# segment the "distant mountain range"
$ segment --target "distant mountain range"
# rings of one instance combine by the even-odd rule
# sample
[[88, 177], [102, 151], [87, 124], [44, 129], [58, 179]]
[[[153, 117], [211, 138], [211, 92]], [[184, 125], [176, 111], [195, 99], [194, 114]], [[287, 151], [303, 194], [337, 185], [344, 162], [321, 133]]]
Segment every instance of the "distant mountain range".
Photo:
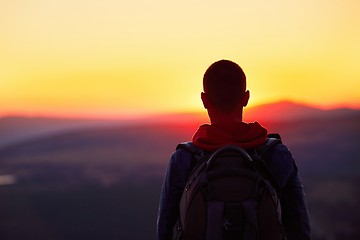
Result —
[[[201, 117], [194, 117], [195, 120], [191, 122], [191, 115], [169, 115], [161, 118], [157, 118], [130, 124], [123, 124], [111, 122], [86, 122], [87, 124], [80, 125], [81, 121], [77, 120], [65, 122], [61, 121], [41, 119], [20, 119], [27, 124], [21, 131], [29, 131], [22, 136], [18, 133], [19, 141], [0, 146], [0, 173], [6, 174], [8, 166], [16, 166], [24, 167], [31, 163], [31, 166], [39, 165], [39, 170], [48, 165], [83, 166], [87, 169], [84, 173], [86, 177], [90, 173], [97, 175], [101, 181], [110, 176], [116, 176], [120, 173], [127, 175], [133, 170], [140, 171], [142, 175], [154, 174], [159, 176], [159, 170], [166, 164], [166, 160], [179, 142], [191, 140], [192, 135], [202, 121]], [[342, 110], [325, 111], [294, 105], [298, 109], [303, 109], [303, 113], [315, 113], [311, 115], [302, 115], [293, 119], [288, 118], [273, 120], [263, 121], [263, 125], [271, 132], [279, 132], [287, 146], [291, 148], [303, 172], [308, 175], [327, 174], [336, 174], [352, 176], [356, 176], [360, 170], [360, 164], [358, 160], [360, 156], [359, 142], [360, 128], [360, 111], [350, 110]], [[39, 121], [48, 128], [48, 132], [40, 135], [36, 132], [31, 132], [31, 126], [35, 126], [40, 129]], [[258, 111], [269, 111], [267, 107], [261, 107], [252, 111]], [[291, 107], [290, 103], [280, 104], [280, 106]], [[61, 127], [55, 128], [57, 123], [62, 123]], [[11, 121], [7, 118], [11, 127]], [[23, 174], [21, 170], [18, 176]], [[275, 112], [280, 113], [280, 109]], [[17, 123], [22, 122], [17, 119]]]
[[[106, 120], [68, 119], [24, 118], [6, 118], [0, 119], [0, 159], [13, 156], [19, 160], [28, 155], [38, 160], [49, 154], [48, 158], [61, 161], [66, 161], [67, 157], [61, 155], [69, 149], [72, 155], [91, 161], [97, 161], [98, 154], [89, 155], [90, 151], [95, 150], [99, 153], [109, 152], [112, 154], [106, 156], [108, 162], [117, 164], [121, 162], [117, 158], [130, 150], [136, 149], [137, 155], [147, 149], [156, 149], [155, 152], [163, 154], [162, 160], [171, 152], [178, 142], [190, 140], [192, 135], [200, 124], [208, 122], [207, 116], [203, 113], [174, 114], [162, 115], [129, 121]], [[292, 147], [302, 160], [300, 164], [308, 165], [310, 160], [316, 155], [320, 160], [324, 154], [319, 149], [327, 152], [327, 147], [333, 151], [339, 146], [337, 154], [347, 150], [346, 154], [352, 156], [352, 162], [358, 166], [353, 158], [360, 155], [359, 147], [357, 146], [360, 132], [360, 110], [343, 109], [323, 110], [290, 102], [281, 102], [248, 109], [244, 118], [249, 121], [258, 120], [271, 132], [280, 132], [286, 144]], [[319, 171], [323, 168], [330, 170], [335, 166], [328, 166], [324, 167], [322, 162], [318, 161], [310, 168], [305, 169], [310, 172]], [[355, 170], [349, 165], [343, 166], [337, 161], [338, 157], [334, 154], [327, 156], [328, 161], [334, 160], [335, 165], [340, 164], [338, 170], [345, 169], [350, 171]], [[154, 163], [159, 155], [151, 155], [147, 161]]]
[[[205, 123], [209, 121], [205, 110], [201, 112], [170, 114], [165, 114], [134, 119], [105, 119], [101, 120], [97, 119], [86, 119], [50, 118], [40, 117], [30, 118], [18, 116], [13, 118], [12, 116], [0, 118], [0, 147], [24, 140], [58, 133], [66, 131], [71, 131], [77, 129], [82, 129], [103, 127], [116, 126], [127, 126], [139, 124], [161, 124], [165, 123], [181, 125], [186, 125], [193, 128], [202, 123]], [[322, 110], [318, 108], [289, 101], [282, 101], [280, 102], [272, 103], [249, 108], [245, 108], [244, 120], [250, 122], [255, 121], [266, 122], [292, 121], [296, 120], [320, 118], [330, 118], [357, 115], [360, 110], [341, 108], [343, 109]]]
[[356, 115], [360, 110], [353, 109], [347, 108], [339, 108], [327, 110], [323, 110], [310, 105], [306, 105], [290, 101], [281, 101], [279, 102], [266, 104], [251, 108], [245, 110], [244, 116], [245, 120], [255, 119], [259, 119], [261, 121], [278, 121], [299, 120], [306, 119], [323, 118], [334, 117], [341, 116], [339, 117], [347, 116]]
[[8, 117], [0, 118], [0, 146], [7, 145], [16, 142], [28, 139], [54, 134], [61, 132], [74, 130], [77, 129], [83, 129], [95, 127], [119, 125], [129, 123], [122, 122], [118, 120], [106, 120], [84, 119], [51, 118], [39, 117], [30, 118], [26, 117], [14, 117], [10, 116]]

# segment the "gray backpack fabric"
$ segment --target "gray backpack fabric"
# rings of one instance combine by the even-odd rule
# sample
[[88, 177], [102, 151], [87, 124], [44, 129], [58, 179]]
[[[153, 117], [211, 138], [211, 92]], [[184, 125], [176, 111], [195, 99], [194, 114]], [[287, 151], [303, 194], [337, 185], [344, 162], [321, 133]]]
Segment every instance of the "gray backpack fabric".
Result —
[[277, 188], [267, 167], [263, 159], [270, 148], [281, 142], [279, 139], [269, 138], [266, 143], [253, 151], [251, 155], [242, 148], [235, 146], [225, 146], [212, 153], [208, 154], [197, 148], [191, 143], [182, 143], [177, 147], [185, 149], [191, 153], [195, 162], [195, 166], [188, 180], [180, 202], [180, 217], [174, 230], [173, 239], [194, 240], [230, 240], [234, 239], [255, 240], [273, 240], [286, 239], [282, 227], [281, 219], [280, 204], [277, 194]]

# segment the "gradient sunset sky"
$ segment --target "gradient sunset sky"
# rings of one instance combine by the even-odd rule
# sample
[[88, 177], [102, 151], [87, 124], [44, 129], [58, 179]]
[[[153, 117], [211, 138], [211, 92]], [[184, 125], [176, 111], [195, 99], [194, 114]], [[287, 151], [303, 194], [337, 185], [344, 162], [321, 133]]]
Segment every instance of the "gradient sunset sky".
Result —
[[126, 115], [201, 110], [200, 93], [202, 89], [202, 74], [212, 62], [222, 59], [230, 59], [242, 66], [247, 76], [251, 97], [250, 106], [286, 99], [320, 106], [326, 108], [343, 106], [360, 108], [360, 0], [298, 0], [251, 1], [233, 0], [213, 1], [185, 0], [181, 1], [159, 0], [138, 0], [1, 0], [0, 5], [0, 115], [88, 117], [117, 117]]

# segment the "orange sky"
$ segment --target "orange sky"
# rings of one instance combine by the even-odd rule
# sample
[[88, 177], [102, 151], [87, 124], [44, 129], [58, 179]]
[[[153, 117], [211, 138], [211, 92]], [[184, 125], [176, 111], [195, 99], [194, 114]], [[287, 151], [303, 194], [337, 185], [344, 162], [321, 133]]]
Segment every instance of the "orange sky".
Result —
[[116, 0], [1, 0], [0, 8], [0, 116], [11, 115], [91, 116], [112, 117], [135, 114], [195, 110], [201, 110], [200, 94], [202, 74], [211, 63], [220, 59], [230, 59], [240, 64], [247, 74], [251, 98], [250, 106], [272, 101], [287, 99], [328, 107], [337, 106], [360, 107], [360, 68], [359, 64], [360, 50], [360, 0], [304, 0], [246, 1], [236, 0], [212, 1], [188, 0], [180, 1], [156, 0], [149, 1], [141, 0], [128, 1]]

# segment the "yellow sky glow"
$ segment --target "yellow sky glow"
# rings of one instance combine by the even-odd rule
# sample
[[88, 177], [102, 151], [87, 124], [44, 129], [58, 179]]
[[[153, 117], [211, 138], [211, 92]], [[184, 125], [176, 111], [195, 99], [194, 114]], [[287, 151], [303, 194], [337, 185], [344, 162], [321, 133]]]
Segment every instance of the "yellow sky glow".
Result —
[[0, 115], [29, 115], [115, 117], [125, 115], [194, 110], [201, 110], [200, 94], [202, 87], [201, 81], [203, 73], [212, 62], [221, 59], [230, 59], [240, 64], [246, 72], [252, 97], [250, 106], [267, 102], [288, 99], [328, 107], [337, 106], [360, 107], [360, 29], [360, 2], [355, 0], [249, 1], [230, 0], [220, 1], [193, 1], [137, 0], [133, 1], [111, 0], [5, 0], [0, 2]]

